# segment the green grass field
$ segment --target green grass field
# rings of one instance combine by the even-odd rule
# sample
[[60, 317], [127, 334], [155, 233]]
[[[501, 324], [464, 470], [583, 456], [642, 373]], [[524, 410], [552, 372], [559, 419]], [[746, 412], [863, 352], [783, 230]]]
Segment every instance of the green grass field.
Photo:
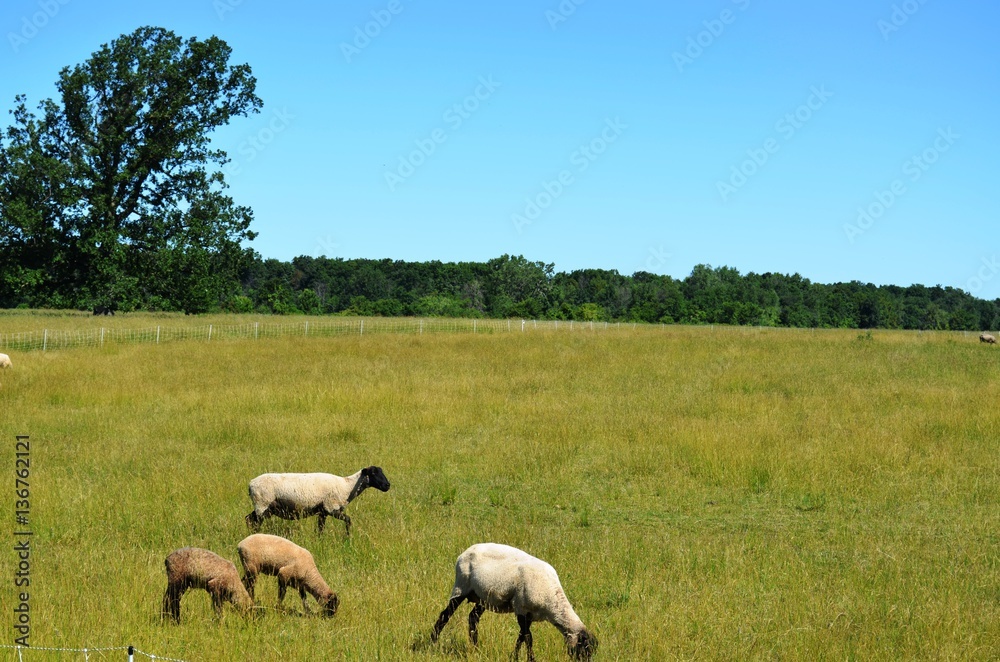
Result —
[[[191, 660], [507, 660], [518, 633], [513, 615], [484, 615], [478, 652], [467, 643], [465, 605], [433, 646], [428, 633], [449, 595], [455, 557], [471, 543], [493, 541], [519, 546], [554, 565], [578, 614], [601, 641], [596, 660], [730, 659], [865, 660], [1000, 659], [1000, 410], [997, 406], [1000, 349], [980, 344], [974, 335], [828, 331], [640, 327], [596, 332], [384, 335], [151, 344], [12, 354], [14, 367], [0, 374], [0, 463], [7, 496], [0, 509], [11, 542], [15, 529], [15, 434], [30, 434], [31, 641], [34, 646], [93, 647], [132, 643], [158, 655]], [[393, 485], [389, 493], [367, 492], [351, 505], [352, 538], [335, 519], [318, 536], [314, 520], [265, 522], [263, 531], [283, 535], [310, 549], [342, 604], [334, 620], [302, 615], [296, 594], [286, 596], [287, 613], [276, 611], [276, 580], [260, 578], [258, 617], [246, 620], [229, 606], [217, 621], [204, 590], [185, 595], [180, 627], [159, 622], [166, 554], [187, 544], [211, 549], [237, 563], [236, 544], [246, 535], [247, 481], [265, 471], [325, 471], [345, 475], [371, 464], [382, 466]], [[0, 553], [0, 612], [14, 622], [16, 554], [8, 543]], [[567, 660], [559, 633], [547, 623], [532, 627], [538, 660]], [[25, 315], [3, 318], [5, 331], [97, 322]], [[13, 629], [3, 622], [4, 644], [13, 644]]]

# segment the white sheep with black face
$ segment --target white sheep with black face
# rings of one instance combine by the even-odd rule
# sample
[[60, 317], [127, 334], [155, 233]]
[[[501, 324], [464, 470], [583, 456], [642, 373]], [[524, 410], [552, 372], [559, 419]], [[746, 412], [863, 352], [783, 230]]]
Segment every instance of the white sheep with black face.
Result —
[[255, 509], [245, 517], [248, 528], [258, 531], [263, 520], [272, 515], [291, 520], [318, 515], [318, 531], [323, 532], [326, 516], [332, 516], [345, 522], [346, 534], [350, 535], [351, 520], [345, 511], [346, 506], [367, 488], [372, 487], [386, 493], [391, 485], [380, 467], [369, 466], [348, 477], [343, 477], [326, 473], [271, 473], [260, 475], [249, 482], [248, 491]]
[[0, 352], [0, 369], [12, 367], [12, 363], [10, 357], [6, 354]]
[[980, 341], [985, 343], [992, 344], [996, 344], [997, 340], [992, 334], [986, 333], [982, 333], [980, 336]]
[[569, 655], [577, 660], [589, 660], [597, 648], [598, 641], [585, 627], [566, 597], [554, 568], [549, 564], [514, 547], [492, 543], [483, 543], [471, 546], [460, 555], [456, 561], [454, 586], [448, 604], [440, 614], [431, 634], [431, 640], [436, 641], [447, 622], [463, 601], [468, 600], [475, 605], [469, 615], [469, 637], [474, 646], [478, 641], [478, 622], [484, 611], [515, 613], [520, 629], [513, 656], [517, 658], [522, 643], [526, 643], [529, 662], [534, 660], [530, 627], [532, 622], [549, 621], [563, 634]]

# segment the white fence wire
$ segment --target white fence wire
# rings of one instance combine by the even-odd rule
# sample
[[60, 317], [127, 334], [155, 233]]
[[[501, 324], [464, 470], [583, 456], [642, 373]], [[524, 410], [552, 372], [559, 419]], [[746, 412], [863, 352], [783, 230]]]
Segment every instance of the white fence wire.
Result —
[[96, 659], [110, 659], [127, 660], [127, 662], [134, 662], [136, 656], [142, 656], [151, 660], [162, 660], [166, 662], [184, 662], [184, 660], [156, 655], [142, 651], [132, 646], [73, 648], [10, 645], [0, 645], [0, 649], [6, 649], [16, 651], [16, 656], [8, 659], [15, 659], [21, 662], [49, 657], [54, 654], [60, 656], [65, 653], [76, 653], [75, 657], [81, 656], [85, 662], [89, 662], [92, 656]]
[[104, 327], [86, 330], [57, 330], [47, 329], [23, 332], [0, 333], [0, 349], [25, 352], [143, 343], [156, 344], [187, 340], [208, 342], [301, 336], [306, 337], [327, 337], [345, 335], [386, 334], [461, 333], [507, 333], [552, 330], [579, 331], [593, 331], [636, 327], [634, 323], [492, 319], [388, 318], [346, 318], [283, 323], [268, 323], [256, 322], [232, 325], [160, 326], [141, 328], [126, 328]]

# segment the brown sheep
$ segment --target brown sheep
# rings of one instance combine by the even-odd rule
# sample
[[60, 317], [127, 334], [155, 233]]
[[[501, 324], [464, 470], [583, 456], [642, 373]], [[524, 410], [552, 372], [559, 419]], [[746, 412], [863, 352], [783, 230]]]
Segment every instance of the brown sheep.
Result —
[[245, 588], [233, 563], [208, 550], [191, 547], [186, 547], [174, 551], [166, 557], [165, 564], [167, 579], [167, 588], [163, 598], [162, 613], [163, 617], [170, 617], [176, 623], [180, 623], [180, 599], [188, 588], [203, 588], [210, 594], [216, 614], [221, 615], [223, 602], [230, 601], [243, 612], [253, 607], [253, 601]]
[[993, 335], [986, 333], [982, 333], [979, 338], [981, 342], [992, 344], [996, 344], [996, 339]]
[[336, 613], [339, 603], [338, 597], [319, 573], [312, 555], [309, 551], [282, 537], [268, 534], [252, 534], [239, 543], [238, 551], [244, 570], [244, 584], [250, 597], [253, 598], [255, 581], [258, 574], [275, 575], [278, 579], [278, 602], [281, 607], [287, 587], [298, 588], [304, 611], [309, 612], [306, 600], [306, 593], [313, 595], [321, 609], [324, 616], [332, 617]]

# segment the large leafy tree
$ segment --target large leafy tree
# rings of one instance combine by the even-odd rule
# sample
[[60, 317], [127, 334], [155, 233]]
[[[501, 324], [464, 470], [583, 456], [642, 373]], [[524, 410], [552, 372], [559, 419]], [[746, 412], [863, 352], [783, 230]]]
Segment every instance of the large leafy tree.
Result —
[[255, 79], [248, 64], [230, 65], [231, 48], [217, 37], [184, 40], [163, 28], [144, 27], [104, 45], [82, 64], [62, 69], [57, 84], [60, 100], [39, 103], [37, 115], [27, 110], [25, 97], [17, 96], [13, 126], [7, 130], [0, 151], [0, 306], [21, 303], [76, 306], [105, 305], [169, 307], [195, 312], [211, 308], [239, 287], [239, 275], [251, 253], [241, 242], [253, 239], [251, 210], [224, 194], [226, 183], [219, 167], [228, 160], [224, 151], [211, 149], [210, 133], [235, 117], [259, 111], [262, 101], [255, 95]]

